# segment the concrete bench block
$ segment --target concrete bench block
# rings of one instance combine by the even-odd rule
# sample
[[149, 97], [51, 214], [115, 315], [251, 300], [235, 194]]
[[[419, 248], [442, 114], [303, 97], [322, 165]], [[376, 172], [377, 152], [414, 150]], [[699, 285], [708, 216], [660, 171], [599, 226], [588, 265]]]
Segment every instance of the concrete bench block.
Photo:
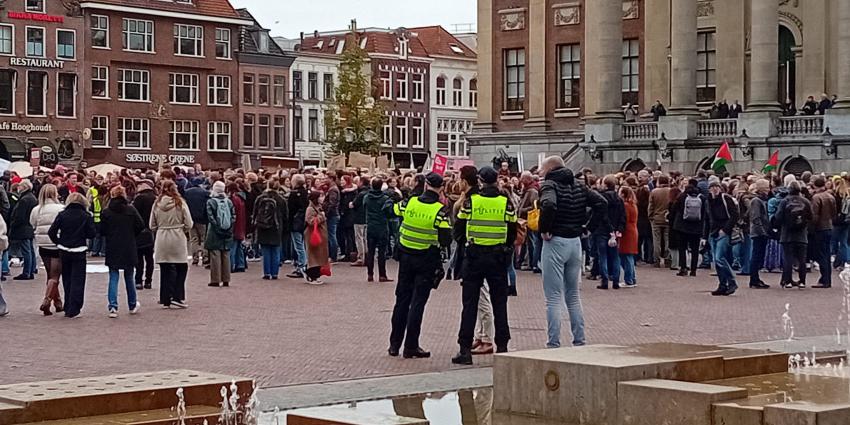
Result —
[[850, 424], [850, 405], [846, 404], [819, 404], [807, 402], [790, 402], [764, 406], [764, 425], [845, 425]]
[[746, 398], [747, 390], [740, 388], [658, 379], [651, 379], [629, 382], [620, 382], [618, 386], [618, 416], [620, 425], [712, 425], [712, 405], [718, 402]]
[[373, 412], [366, 412], [361, 410], [342, 407], [328, 407], [324, 408], [318, 408], [304, 409], [288, 414], [286, 420], [286, 425], [429, 425], [429, 420], [423, 419], [411, 418]]

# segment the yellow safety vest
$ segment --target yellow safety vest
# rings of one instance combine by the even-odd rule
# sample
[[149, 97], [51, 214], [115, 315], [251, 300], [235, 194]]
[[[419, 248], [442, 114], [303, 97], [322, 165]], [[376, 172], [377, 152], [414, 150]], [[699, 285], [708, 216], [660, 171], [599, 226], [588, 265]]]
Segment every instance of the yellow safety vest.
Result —
[[444, 206], [438, 202], [430, 204], [421, 202], [418, 197], [410, 199], [406, 204], [395, 204], [394, 209], [395, 213], [403, 218], [400, 229], [399, 241], [403, 247], [416, 250], [424, 250], [434, 246], [439, 246], [438, 229], [446, 229], [450, 228], [448, 221], [444, 214], [439, 214]]
[[462, 208], [458, 215], [459, 219], [467, 220], [466, 229], [467, 241], [475, 245], [486, 246], [495, 246], [507, 243], [508, 223], [513, 223], [517, 220], [515, 211], [508, 209], [508, 199], [504, 196], [486, 197], [474, 193], [470, 198], [471, 209]]
[[96, 188], [92, 187], [90, 191], [92, 198], [92, 209], [94, 221], [95, 223], [99, 223], [101, 220], [101, 215], [102, 209], [101, 200], [99, 196], [99, 192]]

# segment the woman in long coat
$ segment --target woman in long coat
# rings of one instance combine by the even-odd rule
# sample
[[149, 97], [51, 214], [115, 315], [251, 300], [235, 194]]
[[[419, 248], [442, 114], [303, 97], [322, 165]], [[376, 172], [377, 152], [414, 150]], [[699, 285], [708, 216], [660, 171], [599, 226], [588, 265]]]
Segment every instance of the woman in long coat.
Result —
[[625, 287], [633, 287], [636, 285], [635, 264], [635, 256], [639, 253], [638, 246], [638, 215], [637, 200], [634, 192], [629, 186], [622, 186], [619, 193], [621, 198], [623, 199], [626, 216], [626, 224], [621, 238], [619, 242], [619, 253], [624, 273], [624, 281]]
[[[315, 285], [322, 285], [324, 282], [320, 280], [323, 267], [329, 267], [329, 255], [327, 225], [327, 220], [322, 210], [320, 201], [321, 193], [317, 191], [312, 191], [309, 196], [309, 205], [307, 209], [305, 218], [306, 226], [304, 237], [306, 242], [307, 250], [308, 264], [305, 276], [307, 283]], [[318, 230], [320, 240], [316, 241], [312, 240], [314, 229]]]
[[137, 299], [134, 279], [138, 256], [136, 238], [146, 229], [139, 213], [128, 201], [126, 190], [123, 186], [115, 186], [110, 191], [110, 200], [108, 205], [103, 211], [100, 225], [101, 233], [106, 239], [106, 251], [105, 264], [109, 269], [108, 300], [109, 318], [118, 318], [118, 290], [119, 272], [123, 272], [130, 314], [138, 314], [140, 304]]
[[179, 194], [176, 184], [172, 181], [167, 180], [162, 183], [162, 191], [154, 207], [150, 221], [150, 229], [155, 235], [154, 261], [160, 265], [160, 302], [165, 309], [174, 306], [178, 308], [186, 308], [185, 297], [185, 284], [188, 268], [188, 261], [187, 234], [194, 226], [188, 206]]

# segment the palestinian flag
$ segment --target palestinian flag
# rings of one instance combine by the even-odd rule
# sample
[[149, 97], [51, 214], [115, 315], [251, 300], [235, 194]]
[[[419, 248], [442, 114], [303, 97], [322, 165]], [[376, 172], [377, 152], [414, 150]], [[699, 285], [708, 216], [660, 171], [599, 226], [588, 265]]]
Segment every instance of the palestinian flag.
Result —
[[767, 174], [778, 169], [779, 161], [779, 151], [775, 151], [772, 155], [768, 161], [765, 165], [762, 171], [763, 174]]
[[711, 168], [718, 172], [720, 172], [725, 166], [725, 165], [733, 160], [727, 140], [720, 148], [717, 152], [714, 160], [712, 163]]

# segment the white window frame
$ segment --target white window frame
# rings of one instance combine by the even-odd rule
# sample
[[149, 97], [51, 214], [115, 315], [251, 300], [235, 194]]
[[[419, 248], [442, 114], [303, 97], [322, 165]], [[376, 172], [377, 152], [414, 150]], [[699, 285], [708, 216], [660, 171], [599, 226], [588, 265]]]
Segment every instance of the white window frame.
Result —
[[[226, 75], [208, 75], [208, 100], [207, 104], [210, 106], [232, 106], [232, 80], [230, 76]], [[226, 90], [228, 99], [227, 103], [218, 103], [218, 92], [222, 90]], [[222, 83], [226, 81], [226, 88]]]
[[0, 28], [5, 27], [10, 28], [10, 51], [7, 53], [0, 51], [0, 55], [5, 56], [15, 56], [15, 26], [12, 24], [8, 24], [2, 23], [4, 24], [0, 24]]
[[[312, 108], [308, 110], [308, 118], [307, 122], [308, 132], [308, 141], [312, 141], [316, 142], [320, 141], [321, 137], [321, 125], [319, 117], [319, 109]], [[315, 114], [315, 131], [314, 133], [313, 120], [312, 114]]]
[[[104, 96], [95, 96], [93, 92], [91, 96], [94, 99], [110, 99], [109, 90], [109, 66], [92, 65], [92, 87], [94, 86], [93, 81], [104, 81], [105, 87]], [[98, 78], [101, 71], [105, 70], [105, 78]]]
[[[414, 135], [412, 142], [412, 148], [424, 148], [424, 118], [412, 118], [410, 121], [411, 130], [412, 128]], [[419, 125], [414, 125], [417, 121], [418, 119]]]
[[272, 88], [273, 106], [277, 107], [281, 107], [285, 106], [286, 100], [286, 77], [283, 75], [272, 75]]
[[394, 116], [386, 114], [385, 117], [385, 121], [383, 125], [383, 141], [381, 145], [385, 147], [392, 147], [393, 139], [393, 122]]
[[[392, 90], [393, 88], [392, 83], [392, 79], [393, 71], [379, 71], [379, 77], [381, 81], [381, 85], [382, 89], [380, 99], [384, 100], [388, 100], [392, 99]], [[383, 76], [386, 72], [387, 77]]]
[[[255, 149], [257, 145], [257, 134], [256, 130], [257, 122], [256, 114], [249, 113], [242, 114], [240, 130], [241, 130], [242, 140], [241, 140], [243, 148]], [[250, 116], [251, 144], [249, 145], [246, 144], [245, 131], [249, 126], [249, 118]]]
[[[42, 58], [46, 57], [46, 48], [47, 42], [46, 38], [47, 34], [45, 27], [33, 26], [25, 26], [25, 51], [26, 57], [31, 57]], [[42, 34], [42, 55], [31, 55], [29, 51], [29, 40], [28, 33], [30, 29], [37, 29], [41, 30]]]
[[[77, 119], [77, 103], [78, 95], [79, 79], [76, 74], [65, 72], [67, 73], [57, 73], [56, 76], [56, 109], [55, 113], [57, 118], [62, 119]], [[69, 116], [59, 115], [59, 108], [60, 78], [63, 74], [67, 75], [71, 75], [75, 76], [73, 86], [73, 114]]]
[[[436, 91], [436, 95], [435, 104], [439, 106], [446, 106], [446, 98], [447, 90], [446, 86], [447, 82], [447, 78], [443, 77], [444, 76], [439, 76], [436, 80], [435, 85]], [[442, 79], [443, 87], [440, 87], [439, 83]]]
[[[150, 150], [150, 120], [146, 118], [132, 118], [118, 117], [117, 134], [118, 136], [116, 144], [118, 149], [127, 150]], [[134, 133], [138, 132], [140, 136], [139, 146], [126, 146], [126, 135], [129, 133]], [[130, 129], [127, 129], [126, 125], [128, 122], [132, 124]], [[139, 128], [137, 131], [135, 124], [139, 124]]]
[[[56, 48], [55, 52], [56, 54], [56, 58], [63, 61], [77, 61], [77, 43], [76, 45], [77, 38], [77, 34], [76, 30], [64, 28], [57, 28], [55, 33], [56, 43]], [[73, 36], [73, 57], [65, 57], [59, 56], [59, 34], [62, 32], [70, 32]]]
[[425, 75], [420, 73], [413, 73], [412, 76], [412, 89], [411, 98], [413, 102], [424, 102], [424, 83]]
[[[394, 126], [394, 136], [398, 135], [395, 141], [396, 143], [396, 147], [403, 148], [407, 148], [409, 142], [408, 140], [409, 136], [408, 132], [409, 126], [409, 118], [404, 116], [393, 117], [395, 121]], [[403, 125], [398, 124], [403, 120]]]
[[[195, 57], [204, 58], [204, 27], [199, 25], [180, 24], [174, 23], [174, 35], [175, 45], [174, 56]], [[182, 40], [193, 40], [195, 44], [196, 53], [194, 54], [182, 53]], [[196, 29], [196, 37], [191, 37], [188, 35], [189, 29]], [[185, 37], [179, 34], [182, 28], [186, 28], [187, 34]]]
[[[141, 70], [135, 69], [123, 68], [118, 70], [118, 81], [119, 93], [118, 98], [120, 101], [131, 102], [139, 102], [150, 103], [150, 72], [147, 70]], [[142, 89], [140, 92], [142, 99], [126, 99], [126, 86], [129, 84], [139, 84]], [[127, 72], [131, 73], [131, 77], [135, 73], [139, 73], [141, 82], [135, 82], [131, 79], [128, 83], [125, 79]]]
[[12, 78], [11, 85], [12, 83], [11, 92], [11, 103], [12, 109], [10, 113], [0, 113], [0, 116], [16, 116], [17, 113], [16, 108], [16, 102], [17, 82], [19, 73], [13, 70], [9, 69], [8, 68], [7, 72], [11, 72]]
[[[102, 49], [107, 50], [111, 48], [110, 37], [110, 17], [106, 15], [101, 15], [93, 14], [90, 18], [97, 20], [99, 25], [101, 19], [105, 19], [106, 26], [105, 28], [95, 27], [90, 20], [89, 23], [89, 35], [92, 41], [90, 46], [94, 49]], [[106, 35], [105, 38], [106, 42], [106, 46], [95, 46], [93, 42], [94, 38], [94, 31], [104, 31]]]
[[[109, 116], [101, 115], [93, 115], [92, 118], [91, 128], [93, 135], [95, 131], [104, 131], [104, 144], [94, 144], [94, 138], [92, 138], [92, 143], [89, 144], [93, 148], [110, 148], [109, 139]], [[98, 126], [101, 120], [106, 123], [104, 129], [95, 125], [95, 120], [98, 120]]]
[[[282, 115], [273, 115], [272, 118], [272, 149], [282, 149], [286, 147], [286, 116]], [[280, 142], [278, 145], [278, 138], [277, 140], [278, 133], [280, 136]]]
[[[257, 95], [256, 102], [257, 106], [268, 106], [272, 105], [274, 101], [273, 98], [272, 87], [273, 83], [272, 79], [272, 75], [268, 74], [257, 74], [256, 87], [257, 88], [256, 95]], [[261, 99], [263, 91], [264, 89], [266, 98], [264, 103]], [[264, 84], [263, 79], [266, 79]]]
[[42, 0], [41, 3], [41, 8], [39, 9], [35, 8], [31, 8], [27, 3], [27, 0], [25, 0], [24, 4], [26, 12], [43, 13], [41, 14], [46, 13], [46, 4], [48, 0]]
[[[256, 148], [267, 150], [271, 148], [273, 142], [272, 128], [273, 120], [271, 114], [257, 114], [257, 133]], [[266, 119], [266, 124], [263, 124], [263, 119]], [[265, 135], [265, 142], [263, 142], [263, 135]]]
[[[155, 54], [155, 28], [154, 21], [141, 19], [123, 18], [122, 23], [122, 47], [124, 51], [140, 53], [144, 53]], [[130, 48], [130, 35], [142, 35], [145, 39], [145, 49], [139, 50]], [[151, 33], [138, 31], [138, 24], [143, 22], [146, 30], [149, 23], [151, 28]], [[131, 21], [136, 22], [137, 30], [131, 33], [129, 29], [129, 25]], [[123, 29], [126, 23], [127, 29]]]
[[[226, 60], [232, 60], [232, 33], [230, 29], [226, 28], [215, 28], [215, 44], [216, 48], [215, 53], [217, 59]], [[218, 44], [226, 44], [227, 47], [225, 52], [226, 56], [218, 56]], [[222, 35], [226, 33], [227, 35], [227, 40], [220, 38], [220, 34]]]
[[[477, 78], [474, 78], [469, 81], [468, 86], [469, 99], [469, 103], [468, 107], [473, 109], [478, 107], [478, 90], [477, 86], [478, 82]], [[473, 82], [475, 82], [475, 87], [473, 90]]]
[[[200, 125], [199, 121], [187, 120], [171, 120], [169, 123], [169, 148], [174, 151], [199, 151], [200, 149], [199, 145]], [[177, 147], [177, 135], [189, 135], [189, 148], [181, 148]]]
[[[408, 101], [408, 92], [409, 88], [408, 83], [408, 74], [405, 72], [396, 72], [395, 77], [394, 86], [396, 90], [396, 99], [402, 101]], [[404, 78], [400, 78], [401, 75]]]
[[[453, 98], [452, 107], [463, 107], [463, 78], [457, 77], [452, 80], [452, 90]], [[459, 82], [460, 87], [455, 87], [455, 84]]]
[[[228, 152], [232, 150], [232, 126], [231, 122], [225, 121], [208, 121], [208, 143], [207, 150], [211, 152]], [[226, 137], [227, 143], [226, 148], [223, 149], [219, 148], [219, 137]]]
[[[33, 70], [27, 70], [27, 81], [25, 89], [26, 97], [25, 108], [26, 116], [31, 117], [46, 117], [47, 115], [48, 105], [47, 101], [48, 97], [47, 94], [49, 89], [50, 75], [47, 71]], [[30, 75], [33, 73], [39, 73], [44, 75], [44, 84], [42, 92], [43, 106], [43, 114], [39, 114], [33, 115], [29, 113], [29, 87]]]
[[[198, 74], [178, 73], [169, 73], [169, 104], [186, 105], [200, 105], [200, 82]], [[177, 101], [177, 94], [178, 88], [189, 88], [190, 98], [189, 102]], [[178, 77], [183, 80], [181, 84], [177, 84]], [[189, 79], [189, 85], [185, 84], [186, 77]]]

